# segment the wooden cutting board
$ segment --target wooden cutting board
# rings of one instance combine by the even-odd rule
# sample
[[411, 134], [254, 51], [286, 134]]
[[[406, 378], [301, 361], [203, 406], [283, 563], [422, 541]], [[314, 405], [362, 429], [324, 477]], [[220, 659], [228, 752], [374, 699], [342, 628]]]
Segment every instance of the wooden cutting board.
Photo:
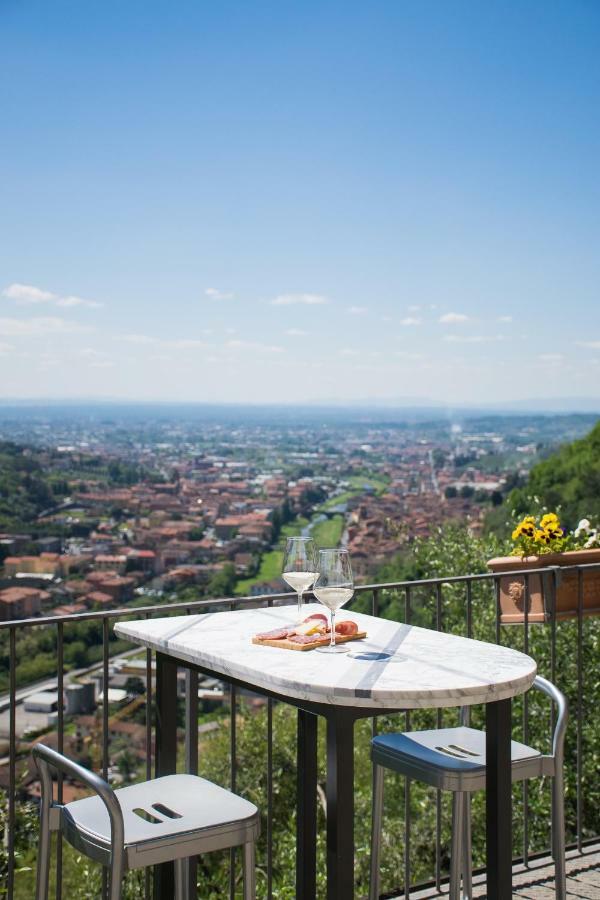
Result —
[[[328, 645], [320, 641], [315, 641], [311, 643], [297, 643], [290, 640], [288, 638], [276, 640], [272, 639], [261, 639], [255, 636], [252, 640], [253, 644], [291, 650], [300, 651], [311, 650], [320, 646], [326, 646]], [[352, 635], [336, 635], [336, 644], [351, 641], [363, 639], [367, 636], [367, 632], [358, 632]]]

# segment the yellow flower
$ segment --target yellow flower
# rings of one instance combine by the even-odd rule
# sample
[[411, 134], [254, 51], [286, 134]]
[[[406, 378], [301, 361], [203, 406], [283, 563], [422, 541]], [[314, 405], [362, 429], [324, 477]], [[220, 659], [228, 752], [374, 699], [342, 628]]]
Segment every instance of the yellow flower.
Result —
[[535, 540], [540, 542], [544, 544], [548, 544], [551, 538], [545, 530], [539, 529], [535, 533]]
[[560, 523], [558, 517], [555, 513], [550, 513], [543, 516], [539, 525], [543, 528], [556, 528], [560, 527]]

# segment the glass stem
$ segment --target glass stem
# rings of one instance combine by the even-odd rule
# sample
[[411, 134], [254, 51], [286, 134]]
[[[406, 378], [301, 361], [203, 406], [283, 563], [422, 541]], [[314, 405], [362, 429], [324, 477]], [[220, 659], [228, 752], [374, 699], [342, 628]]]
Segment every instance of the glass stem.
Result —
[[298, 614], [299, 618], [302, 614], [303, 600], [303, 595], [302, 591], [298, 591], [297, 595], [298, 599]]
[[331, 647], [335, 646], [335, 611], [331, 610], [331, 634], [330, 645]]

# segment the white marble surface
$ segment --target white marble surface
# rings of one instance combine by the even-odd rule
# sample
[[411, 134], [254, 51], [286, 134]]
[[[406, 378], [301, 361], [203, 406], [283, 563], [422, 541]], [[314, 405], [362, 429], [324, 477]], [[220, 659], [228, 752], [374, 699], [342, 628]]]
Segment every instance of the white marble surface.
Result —
[[[114, 626], [118, 636], [181, 660], [195, 663], [215, 673], [237, 678], [259, 689], [264, 688], [292, 698], [330, 704], [380, 708], [434, 708], [476, 704], [515, 696], [528, 690], [536, 674], [536, 664], [530, 657], [511, 649], [351, 612], [338, 611], [337, 621], [352, 618], [369, 637], [348, 645], [352, 654], [329, 655], [314, 651], [298, 652], [251, 644], [253, 634], [295, 622], [295, 607], [278, 607], [121, 622]], [[387, 659], [357, 658], [366, 651], [384, 651], [392, 655]], [[318, 604], [306, 604], [304, 616], [324, 609]]]

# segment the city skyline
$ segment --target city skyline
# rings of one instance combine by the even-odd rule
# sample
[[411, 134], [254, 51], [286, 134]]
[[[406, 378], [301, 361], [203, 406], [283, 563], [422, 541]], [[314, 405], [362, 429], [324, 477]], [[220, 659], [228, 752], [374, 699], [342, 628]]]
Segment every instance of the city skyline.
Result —
[[597, 398], [600, 372], [599, 209], [597, 186], [600, 12], [590, 3], [528, 4], [515, 10], [499, 3], [383, 4], [369, 10], [335, 3], [284, 9], [269, 3], [248, 7], [226, 2], [214, 10], [183, 2], [176, 12], [163, 3], [82, 8], [62, 0], [53, 4], [8, 5], [2, 12], [0, 75], [5, 135], [0, 181], [5, 213], [0, 222], [0, 398], [70, 398], [247, 403], [390, 402], [492, 405], [553, 398]]

